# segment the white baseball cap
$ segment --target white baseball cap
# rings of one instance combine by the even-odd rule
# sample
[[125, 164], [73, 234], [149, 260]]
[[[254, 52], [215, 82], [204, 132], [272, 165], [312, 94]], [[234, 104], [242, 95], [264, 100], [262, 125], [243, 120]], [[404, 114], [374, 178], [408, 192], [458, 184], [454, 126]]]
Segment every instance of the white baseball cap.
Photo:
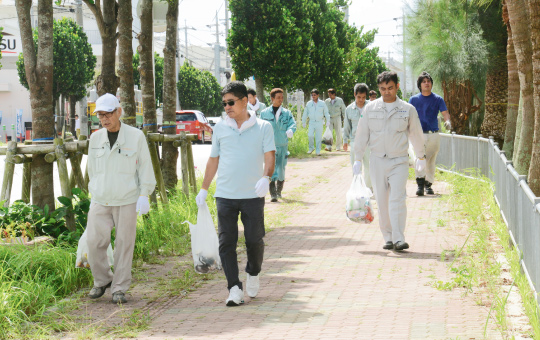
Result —
[[95, 108], [94, 113], [98, 111], [112, 112], [113, 111], [118, 107], [120, 107], [120, 104], [117, 98], [113, 94], [107, 93], [97, 99]]

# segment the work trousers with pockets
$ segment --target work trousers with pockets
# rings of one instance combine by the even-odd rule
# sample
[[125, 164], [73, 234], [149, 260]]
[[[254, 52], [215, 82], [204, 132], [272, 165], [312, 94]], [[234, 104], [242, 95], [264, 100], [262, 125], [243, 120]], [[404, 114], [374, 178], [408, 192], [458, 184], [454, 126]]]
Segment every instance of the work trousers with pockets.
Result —
[[230, 199], [217, 197], [216, 202], [218, 218], [219, 252], [224, 272], [227, 279], [228, 289], [237, 286], [242, 290], [242, 283], [239, 278], [239, 271], [236, 251], [238, 238], [238, 218], [239, 214], [244, 227], [244, 233], [247, 252], [247, 262], [245, 271], [252, 276], [256, 276], [260, 273], [262, 265], [264, 253], [264, 244], [263, 237], [265, 236], [264, 217], [264, 207], [265, 201], [264, 197], [248, 199]]
[[379, 221], [380, 229], [386, 242], [390, 241], [394, 243], [401, 241], [405, 242], [404, 232], [406, 224], [407, 211], [406, 204], [406, 185], [408, 177], [408, 157], [386, 158], [377, 157], [372, 154], [370, 158], [370, 167], [371, 177], [379, 214]]
[[[342, 122], [341, 115], [337, 115], [339, 116], [331, 117], [330, 120], [329, 127], [330, 131], [335, 130], [336, 140], [336, 150], [341, 150], [343, 145], [342, 130]], [[327, 149], [331, 149], [331, 146], [326, 146]]]
[[[323, 122], [321, 121], [317, 122], [313, 122], [309, 121], [308, 133], [309, 147], [309, 151], [316, 150], [316, 154], [320, 154], [321, 150], [321, 145], [323, 130]], [[314, 145], [314, 137], [315, 139], [315, 148]]]
[[[94, 287], [102, 287], [112, 282], [111, 291], [113, 293], [118, 291], [125, 292], [129, 289], [131, 282], [131, 272], [134, 246], [135, 242], [137, 218], [136, 207], [136, 203], [120, 206], [106, 206], [96, 203], [91, 203], [87, 223], [88, 259], [94, 279]], [[111, 232], [113, 227], [115, 227], [114, 268], [114, 275], [110, 267], [107, 256], [107, 249], [111, 241]]]
[[275, 161], [275, 169], [271, 179], [273, 181], [284, 181], [285, 179], [285, 168], [287, 164], [288, 157], [287, 156], [288, 150], [288, 146], [276, 146]]
[[438, 132], [433, 133], [424, 133], [424, 138], [426, 158], [426, 168], [420, 172], [415, 170], [416, 178], [424, 177], [429, 183], [434, 183], [435, 172], [436, 168], [436, 161], [437, 157], [440, 147], [440, 136]]
[[[366, 186], [372, 188], [371, 178], [370, 173], [370, 148], [366, 147], [362, 161], [362, 174], [363, 174]], [[352, 140], [349, 145], [350, 149], [350, 158], [351, 166], [353, 166], [355, 161], [354, 142], [354, 140]]]

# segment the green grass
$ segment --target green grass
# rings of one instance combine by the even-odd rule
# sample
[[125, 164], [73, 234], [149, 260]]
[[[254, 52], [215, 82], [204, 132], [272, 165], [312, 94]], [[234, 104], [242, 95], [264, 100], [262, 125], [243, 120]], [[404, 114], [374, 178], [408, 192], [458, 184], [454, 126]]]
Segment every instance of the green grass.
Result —
[[292, 138], [289, 140], [288, 149], [290, 153], [289, 157], [300, 158], [304, 158], [308, 156], [309, 143], [308, 142], [308, 128], [302, 128], [297, 125], [297, 129]]
[[[463, 244], [454, 251], [455, 258], [449, 265], [449, 269], [456, 275], [449, 282], [435, 281], [432, 286], [442, 290], [448, 290], [458, 287], [464, 288], [464, 294], [476, 293], [477, 304], [490, 306], [489, 314], [485, 322], [485, 330], [490, 322], [496, 323], [503, 337], [507, 337], [508, 327], [507, 323], [506, 304], [509, 295], [501, 289], [501, 267], [496, 258], [498, 254], [503, 253], [510, 264], [510, 271], [514, 280], [513, 284], [518, 289], [524, 304], [525, 312], [529, 319], [533, 331], [529, 336], [536, 339], [540, 339], [540, 325], [537, 305], [526, 278], [522, 272], [519, 264], [520, 256], [510, 245], [508, 230], [501, 217], [499, 209], [493, 197], [493, 184], [486, 178], [475, 180], [452, 174], [445, 173], [437, 179], [449, 182], [453, 188], [452, 194], [443, 199], [447, 200], [450, 210], [447, 214], [451, 214], [456, 219], [461, 219], [468, 227], [469, 234]], [[438, 226], [447, 225], [438, 221]]]

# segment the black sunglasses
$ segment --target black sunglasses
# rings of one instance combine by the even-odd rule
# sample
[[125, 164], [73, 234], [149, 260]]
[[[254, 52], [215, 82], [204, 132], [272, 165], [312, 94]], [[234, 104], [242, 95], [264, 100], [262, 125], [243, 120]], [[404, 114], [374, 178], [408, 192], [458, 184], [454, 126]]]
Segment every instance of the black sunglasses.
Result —
[[228, 104], [230, 106], [234, 106], [236, 101], [243, 99], [241, 98], [239, 99], [234, 100], [222, 101], [223, 108], [224, 106], [225, 108]]

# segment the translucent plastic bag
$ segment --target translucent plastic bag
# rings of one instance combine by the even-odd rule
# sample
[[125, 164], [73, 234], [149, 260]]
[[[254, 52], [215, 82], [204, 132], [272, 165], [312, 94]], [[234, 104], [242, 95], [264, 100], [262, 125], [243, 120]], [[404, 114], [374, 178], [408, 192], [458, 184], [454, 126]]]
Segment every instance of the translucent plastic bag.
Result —
[[203, 206], [199, 207], [197, 219], [197, 224], [195, 225], [187, 221], [183, 222], [189, 224], [191, 236], [192, 255], [194, 262], [194, 268], [197, 273], [202, 274], [208, 273], [211, 269], [221, 269], [221, 261], [219, 255], [219, 242], [210, 212], [206, 202]]
[[[79, 239], [77, 251], [76, 261], [75, 268], [91, 268], [88, 260], [88, 252], [87, 233], [86, 229]], [[114, 264], [114, 256], [113, 249], [110, 243], [107, 249], [107, 256], [109, 264], [112, 267]]]
[[351, 184], [351, 186], [346, 195], [346, 215], [349, 220], [358, 223], [370, 224], [375, 219], [375, 212], [371, 203], [372, 192], [366, 185], [362, 175], [355, 175]]
[[333, 136], [332, 131], [328, 125], [322, 137], [322, 144], [324, 144], [330, 146], [332, 145], [333, 141]]

